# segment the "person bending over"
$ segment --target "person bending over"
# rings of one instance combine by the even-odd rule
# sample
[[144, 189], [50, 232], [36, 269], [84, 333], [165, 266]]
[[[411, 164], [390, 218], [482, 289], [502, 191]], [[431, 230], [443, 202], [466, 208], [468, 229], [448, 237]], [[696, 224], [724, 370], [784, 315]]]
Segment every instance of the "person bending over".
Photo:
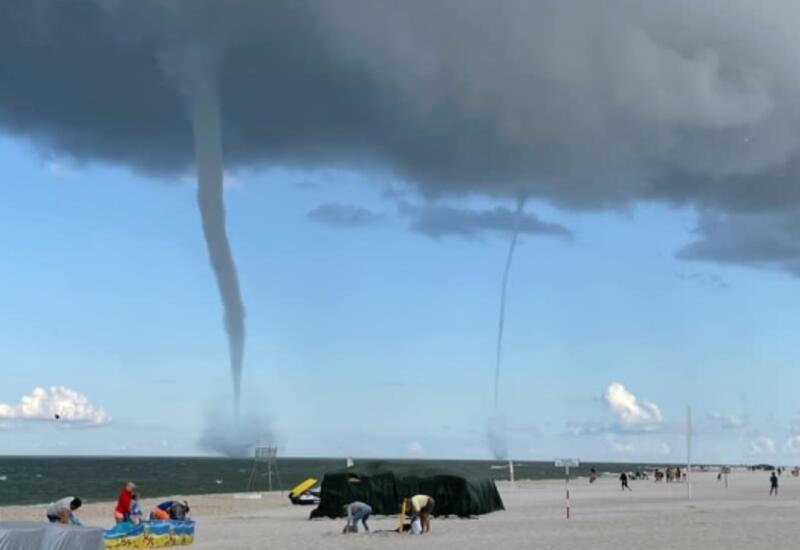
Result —
[[168, 500], [159, 504], [150, 512], [150, 520], [183, 520], [187, 518], [190, 512], [190, 508], [187, 501]]
[[48, 520], [52, 523], [70, 524], [79, 526], [82, 525], [74, 513], [78, 509], [82, 506], [82, 502], [80, 498], [69, 496], [51, 503], [47, 508], [46, 515]]
[[362, 523], [366, 532], [369, 533], [369, 527], [367, 521], [372, 512], [372, 507], [362, 501], [356, 501], [344, 506], [344, 510], [347, 515], [347, 523], [343, 529], [343, 533], [358, 533], [358, 522]]
[[407, 500], [406, 510], [410, 510], [413, 515], [419, 518], [422, 531], [422, 533], [426, 533], [430, 531], [430, 516], [432, 515], [435, 505], [435, 501], [430, 495], [418, 494]]

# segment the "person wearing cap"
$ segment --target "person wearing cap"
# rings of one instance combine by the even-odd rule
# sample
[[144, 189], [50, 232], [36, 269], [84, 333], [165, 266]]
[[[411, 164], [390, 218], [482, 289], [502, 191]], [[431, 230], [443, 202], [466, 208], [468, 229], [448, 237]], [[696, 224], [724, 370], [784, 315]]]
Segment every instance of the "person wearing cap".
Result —
[[79, 526], [82, 524], [74, 514], [75, 511], [81, 507], [82, 503], [81, 499], [76, 497], [68, 496], [52, 503], [48, 505], [46, 512], [47, 519], [52, 523], [70, 524]]
[[118, 523], [131, 521], [131, 513], [133, 500], [133, 496], [136, 486], [133, 482], [128, 482], [122, 489], [119, 495], [114, 513], [115, 521]]

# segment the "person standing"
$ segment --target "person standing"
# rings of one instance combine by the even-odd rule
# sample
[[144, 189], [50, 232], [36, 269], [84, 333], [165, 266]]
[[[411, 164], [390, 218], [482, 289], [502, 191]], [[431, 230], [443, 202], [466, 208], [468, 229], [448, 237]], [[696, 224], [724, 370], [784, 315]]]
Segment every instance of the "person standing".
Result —
[[47, 519], [52, 523], [70, 524], [78, 526], [82, 525], [74, 513], [78, 509], [82, 506], [82, 502], [80, 498], [69, 496], [58, 500], [48, 505], [46, 513]]
[[620, 475], [619, 479], [621, 483], [621, 490], [625, 492], [626, 489], [630, 491], [631, 489], [629, 486], [629, 481], [627, 473], [623, 471]]
[[136, 486], [133, 482], [128, 482], [121, 490], [118, 498], [114, 513], [116, 523], [127, 522], [131, 522], [131, 512], [133, 500], [133, 496]]
[[769, 496], [778, 496], [778, 478], [774, 470], [770, 477], [770, 489]]
[[372, 507], [362, 501], [354, 501], [344, 507], [347, 517], [347, 522], [343, 530], [343, 533], [358, 533], [358, 522], [362, 523], [366, 532], [369, 533], [369, 528], [367, 521], [372, 512]]

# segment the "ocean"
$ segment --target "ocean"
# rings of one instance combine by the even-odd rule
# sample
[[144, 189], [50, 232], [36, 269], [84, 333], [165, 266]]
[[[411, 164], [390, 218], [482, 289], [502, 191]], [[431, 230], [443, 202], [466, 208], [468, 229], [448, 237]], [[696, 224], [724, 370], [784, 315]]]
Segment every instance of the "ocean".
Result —
[[[141, 498], [148, 498], [197, 494], [242, 492], [247, 490], [254, 463], [253, 459], [210, 458], [206, 457], [173, 458], [169, 457], [0, 457], [0, 505], [19, 505], [47, 503], [67, 495], [77, 496], [88, 502], [114, 500], [123, 484], [130, 480], [136, 482]], [[288, 490], [308, 477], [321, 478], [327, 472], [345, 468], [344, 458], [278, 458], [273, 471], [272, 481], [274, 490]], [[355, 458], [356, 464], [381, 462], [389, 467], [396, 464], [455, 469], [472, 473], [486, 474], [495, 479], [508, 479], [507, 462], [500, 461], [450, 460], [386, 460]], [[556, 468], [552, 462], [514, 461], [515, 477], [519, 479], [547, 479], [564, 478], [564, 468]], [[634, 471], [644, 466], [631, 464], [585, 463], [570, 472], [575, 475], [587, 475], [592, 465], [600, 472]], [[254, 491], [265, 491], [269, 489], [269, 478], [266, 464], [258, 464]]]

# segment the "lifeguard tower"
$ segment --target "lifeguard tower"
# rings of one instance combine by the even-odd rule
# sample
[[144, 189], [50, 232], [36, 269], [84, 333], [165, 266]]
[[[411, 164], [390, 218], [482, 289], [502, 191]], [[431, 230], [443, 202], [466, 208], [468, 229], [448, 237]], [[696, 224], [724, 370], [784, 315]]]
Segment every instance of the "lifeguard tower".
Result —
[[263, 471], [266, 467], [268, 482], [268, 490], [273, 492], [273, 476], [277, 479], [278, 487], [282, 487], [282, 483], [279, 472], [277, 459], [278, 449], [275, 445], [266, 447], [256, 447], [254, 450], [254, 460], [248, 484], [247, 491], [256, 491], [259, 475], [263, 475]]

